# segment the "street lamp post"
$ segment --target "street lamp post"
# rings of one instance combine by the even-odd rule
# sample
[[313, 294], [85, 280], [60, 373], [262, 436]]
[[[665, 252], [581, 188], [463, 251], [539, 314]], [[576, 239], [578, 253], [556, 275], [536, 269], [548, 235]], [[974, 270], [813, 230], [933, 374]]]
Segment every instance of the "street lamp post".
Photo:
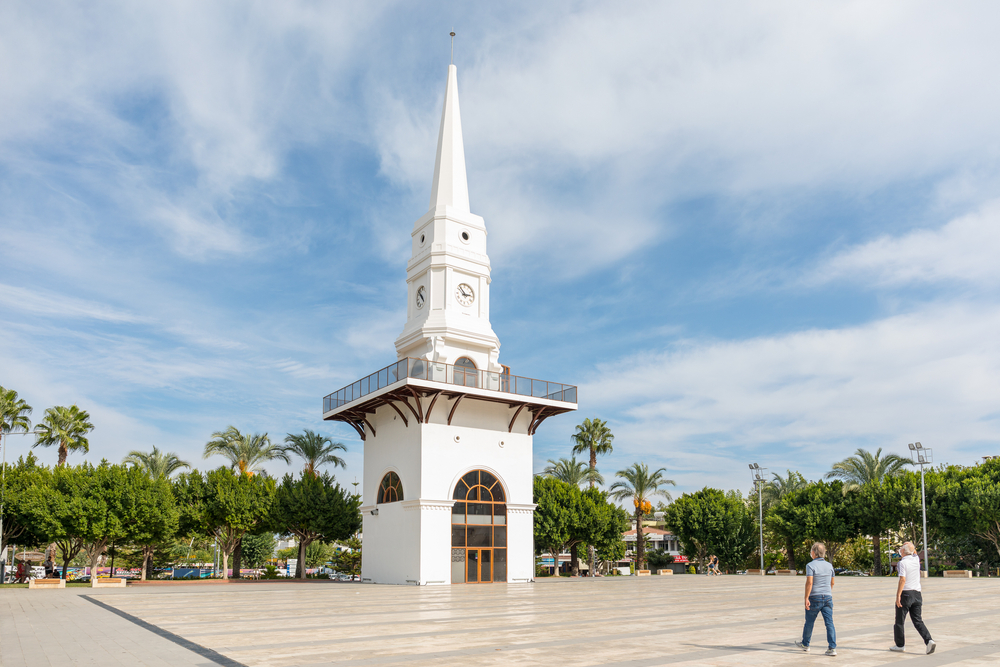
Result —
[[924, 473], [924, 466], [933, 462], [933, 458], [932, 449], [923, 447], [920, 442], [908, 444], [914, 463], [920, 466], [921, 476], [921, 488], [924, 552], [924, 567], [927, 575], [929, 578], [929, 565], [927, 531], [927, 522], [925, 492]]
[[767, 469], [760, 467], [757, 463], [749, 464], [752, 477], [758, 492], [759, 506], [760, 551], [760, 568], [763, 573], [764, 569], [764, 553], [763, 532], [762, 509], [762, 492], [763, 486], [766, 480]]

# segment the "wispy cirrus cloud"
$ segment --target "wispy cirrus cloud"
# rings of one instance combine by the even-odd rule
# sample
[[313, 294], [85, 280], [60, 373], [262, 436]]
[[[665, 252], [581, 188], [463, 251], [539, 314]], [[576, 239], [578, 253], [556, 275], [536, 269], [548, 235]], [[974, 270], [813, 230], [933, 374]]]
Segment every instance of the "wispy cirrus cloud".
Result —
[[898, 236], [885, 235], [863, 244], [845, 249], [820, 266], [809, 278], [809, 282], [820, 283], [836, 280], [862, 280], [882, 287], [947, 282], [956, 282], [975, 285], [979, 288], [995, 287], [1000, 279], [1000, 201], [995, 200], [985, 204], [977, 210], [953, 219], [937, 229], [920, 229]]

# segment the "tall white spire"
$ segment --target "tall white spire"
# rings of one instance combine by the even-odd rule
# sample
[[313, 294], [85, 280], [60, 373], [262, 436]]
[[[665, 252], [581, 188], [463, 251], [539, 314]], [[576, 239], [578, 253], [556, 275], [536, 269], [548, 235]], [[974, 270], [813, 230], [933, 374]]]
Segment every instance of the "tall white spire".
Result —
[[431, 212], [442, 205], [466, 213], [470, 212], [467, 178], [457, 84], [457, 67], [451, 63], [449, 69], [436, 158], [430, 204]]

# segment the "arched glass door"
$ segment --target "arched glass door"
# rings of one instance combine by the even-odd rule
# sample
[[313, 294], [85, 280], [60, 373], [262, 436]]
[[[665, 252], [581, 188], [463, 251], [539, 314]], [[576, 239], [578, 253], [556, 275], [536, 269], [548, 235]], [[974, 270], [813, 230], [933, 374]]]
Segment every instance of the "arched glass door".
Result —
[[503, 582], [507, 581], [506, 564], [507, 531], [506, 520], [506, 501], [502, 486], [495, 476], [485, 471], [477, 470], [465, 474], [455, 487], [453, 495], [454, 503], [452, 515], [452, 583], [478, 583]]
[[472, 387], [478, 386], [478, 371], [474, 362], [467, 357], [458, 358], [454, 366], [454, 384]]

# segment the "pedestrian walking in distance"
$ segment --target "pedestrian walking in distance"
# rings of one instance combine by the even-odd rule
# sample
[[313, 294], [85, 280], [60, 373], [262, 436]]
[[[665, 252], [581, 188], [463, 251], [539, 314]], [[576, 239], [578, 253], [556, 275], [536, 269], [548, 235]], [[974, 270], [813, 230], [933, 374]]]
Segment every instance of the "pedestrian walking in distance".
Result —
[[936, 645], [922, 619], [922, 603], [920, 562], [912, 542], [905, 542], [899, 549], [900, 560], [898, 564], [899, 579], [895, 601], [894, 646], [889, 649], [895, 652], [903, 652], [905, 643], [904, 624], [908, 613], [914, 627], [924, 642], [927, 654], [935, 653]]
[[796, 646], [806, 652], [810, 652], [810, 643], [816, 616], [822, 613], [826, 630], [828, 649], [824, 655], [836, 656], [836, 634], [833, 618], [833, 609], [832, 588], [834, 584], [835, 572], [831, 564], [825, 560], [826, 547], [823, 543], [817, 542], [812, 545], [810, 553], [813, 559], [806, 567], [805, 600], [805, 620], [802, 641], [796, 642]]

